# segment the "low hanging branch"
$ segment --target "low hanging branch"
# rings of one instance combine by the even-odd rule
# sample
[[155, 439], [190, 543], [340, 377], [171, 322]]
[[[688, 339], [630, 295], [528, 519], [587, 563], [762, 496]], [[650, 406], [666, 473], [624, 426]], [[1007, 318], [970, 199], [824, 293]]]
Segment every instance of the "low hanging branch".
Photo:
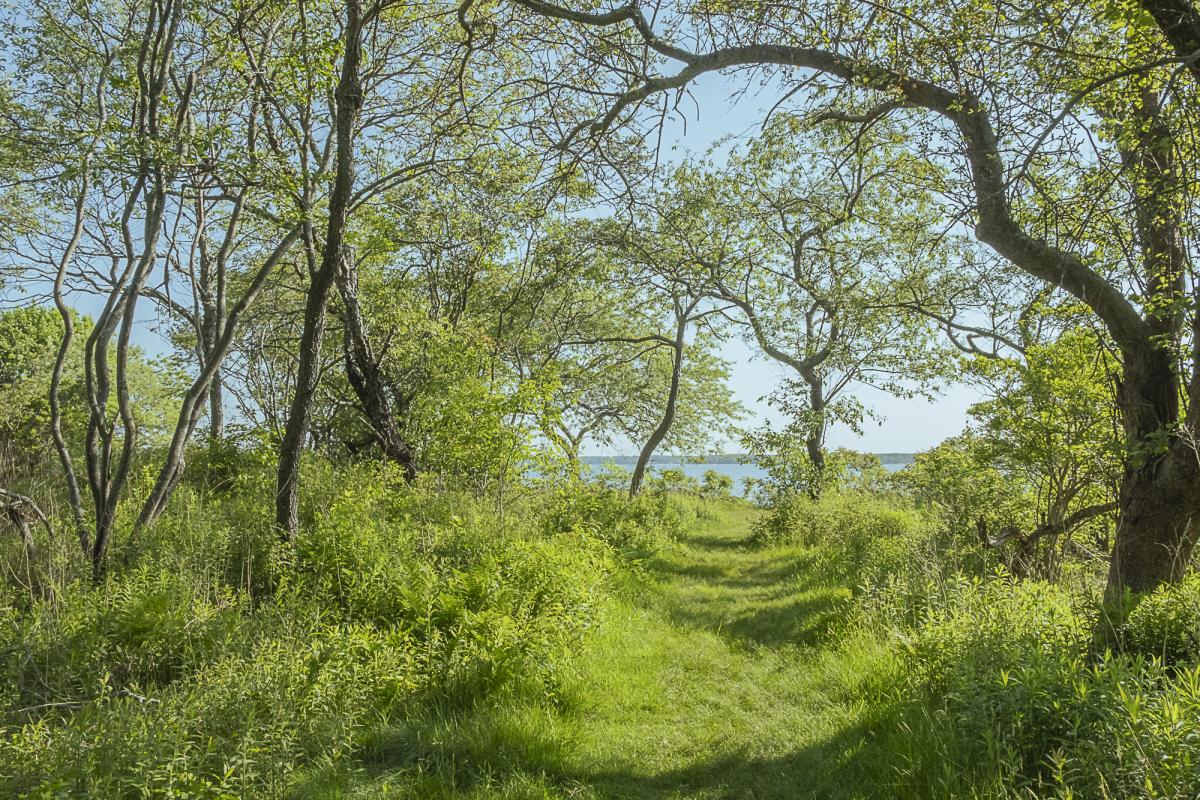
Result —
[[985, 520], [981, 517], [977, 522], [977, 530], [984, 548], [992, 549], [998, 548], [1015, 539], [1022, 547], [1027, 547], [1043, 537], [1062, 535], [1073, 530], [1085, 522], [1102, 515], [1117, 512], [1119, 505], [1115, 502], [1108, 502], [1085, 507], [1060, 520], [1044, 523], [1026, 535], [1015, 525], [1005, 526], [995, 538], [989, 534]]
[[25, 520], [29, 514], [42, 525], [51, 539], [55, 536], [52, 524], [47, 516], [33, 500], [29, 497], [0, 487], [0, 508], [12, 517], [18, 515]]

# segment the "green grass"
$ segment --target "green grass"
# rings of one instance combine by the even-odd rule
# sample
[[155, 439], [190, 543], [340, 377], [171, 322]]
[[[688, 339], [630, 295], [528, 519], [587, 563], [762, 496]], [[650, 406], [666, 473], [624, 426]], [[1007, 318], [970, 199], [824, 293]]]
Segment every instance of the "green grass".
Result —
[[842, 642], [840, 624], [850, 609], [850, 590], [822, 580], [813, 551], [798, 547], [763, 549], [747, 546], [753, 510], [731, 505], [697, 526], [681, 543], [625, 576], [556, 698], [517, 691], [464, 712], [422, 711], [419, 717], [383, 729], [369, 742], [357, 772], [313, 772], [301, 797], [548, 798], [823, 798], [891, 796], [883, 776], [894, 774], [896, 757], [877, 732], [886, 707], [867, 701], [870, 680], [887, 667], [890, 652], [870, 639]]

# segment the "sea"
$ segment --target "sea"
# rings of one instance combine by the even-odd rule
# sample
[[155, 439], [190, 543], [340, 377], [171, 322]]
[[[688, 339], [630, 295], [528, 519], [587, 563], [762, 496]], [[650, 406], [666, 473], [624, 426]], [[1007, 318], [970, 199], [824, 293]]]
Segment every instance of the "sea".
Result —
[[[723, 459], [717, 462], [699, 463], [670, 456], [657, 456], [651, 459], [650, 470], [657, 473], [664, 469], [682, 469], [685, 474], [701, 481], [705, 472], [712, 470], [730, 477], [734, 480], [733, 494], [743, 497], [746, 493], [746, 479], [757, 480], [765, 479], [767, 472], [755, 463], [739, 463], [735, 461]], [[595, 474], [610, 465], [616, 465], [631, 471], [635, 460], [633, 456], [587, 456], [580, 459]], [[888, 454], [889, 458], [883, 460], [883, 467], [890, 472], [897, 472], [912, 462], [912, 457], [908, 454]]]

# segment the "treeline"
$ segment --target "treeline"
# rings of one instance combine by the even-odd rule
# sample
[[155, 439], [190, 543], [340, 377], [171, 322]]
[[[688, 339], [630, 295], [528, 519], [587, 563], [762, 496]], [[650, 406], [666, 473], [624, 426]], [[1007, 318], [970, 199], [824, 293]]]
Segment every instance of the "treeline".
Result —
[[[962, 368], [953, 351], [998, 365], [977, 368], [989, 382], [1023, 380], [1038, 349], [1086, 345], [1111, 390], [1101, 401], [1120, 432], [1110, 599], [1181, 578], [1194, 543], [1200, 464], [1193, 448], [1197, 385], [1191, 260], [1193, 79], [1189, 6], [1162, 10], [1155, 3], [1006, 10], [985, 21], [972, 5], [938, 1], [893, 13], [857, 3], [814, 10], [671, 7], [651, 16], [638, 3], [584, 13], [536, 0], [415, 6], [387, 2], [287, 5], [65, 4], [44, 0], [7, 13], [2, 150], [8, 280], [57, 314], [57, 331], [12, 362], [10, 384], [34, 371], [47, 379], [45, 425], [57, 465], [54, 489], [98, 578], [124, 505], [137, 505], [133, 528], [148, 528], [166, 509], [199, 431], [218, 444], [237, 432], [276, 442], [275, 522], [284, 540], [295, 537], [302, 460], [309, 449], [384, 455], [413, 480], [420, 472], [469, 474], [478, 486], [497, 481], [524, 441], [545, 441], [572, 462], [583, 442], [634, 441], [642, 448], [628, 490], [638, 492], [650, 456], [660, 448], [693, 449], [720, 418], [737, 412], [724, 386], [719, 341], [742, 335], [790, 376], [774, 399], [791, 424], [749, 435], [750, 452], [777, 453], [801, 441], [818, 486], [828, 425], [860, 426], [866, 412], [854, 390], [925, 393]], [[756, 134], [723, 156], [666, 164], [648, 135], [699, 75], [758, 73], [779, 100]], [[133, 392], [144, 331], [151, 323], [171, 344], [158, 383], [179, 382], [159, 435]], [[1074, 520], [1076, 490], [1058, 488], [1041, 525]], [[148, 469], [155, 479], [131, 496], [133, 472]], [[29, 469], [4, 478], [19, 489]]]
[[[703, 464], [754, 464], [755, 456], [748, 453], [722, 453], [720, 454], [694, 455], [664, 455], [660, 457], [670, 459], [676, 462]], [[614, 455], [612, 456], [584, 456], [580, 458], [581, 462], [593, 465], [611, 463], [622, 465], [631, 465], [636, 463], [637, 456]], [[911, 453], [879, 453], [874, 454], [882, 464], [904, 464], [911, 463], [915, 455]]]
[[[337, 608], [339, 662], [385, 673], [344, 638], [398, 636], [382, 607], [422, 634], [431, 654], [412, 674], [452, 673], [462, 618], [498, 620], [497, 642], [541, 613], [539, 577], [487, 584], [491, 570], [512, 577], [525, 545], [473, 545], [481, 531], [527, 525], [522, 540], [562, 533], [630, 545], [673, 514], [648, 466], [655, 452], [701, 452], [738, 417], [720, 345], [737, 336], [787, 376], [771, 398], [786, 424], [747, 430], [741, 446], [771, 475], [761, 494], [780, 526], [828, 495], [878, 478], [878, 460], [825, 445], [831, 425], [859, 431], [871, 415], [861, 392], [930, 396], [949, 379], [972, 380], [983, 392], [971, 430], [916, 460], [911, 473], [927, 475], [928, 503], [1021, 578], [1058, 580], [1075, 569], [1106, 574], [1096, 630], [1118, 635], [1140, 597], [1185, 579], [1200, 528], [1200, 311], [1194, 267], [1199, 15], [1190, 2], [1133, 1], [985, 6], [976, 2], [614, 5], [581, 10], [539, 0], [458, 3], [31, 0], [0, 15], [0, 246], [6, 303], [0, 318], [0, 476], [11, 649], [64, 668], [14, 672], [10, 720], [74, 711], [224, 663], [230, 677], [325, 630], [324, 605]], [[770, 100], [755, 129], [704, 154], [669, 157], [663, 124], [687, 115], [689, 88], [706, 73], [723, 73], [738, 96], [759, 91]], [[578, 483], [581, 450], [631, 442], [640, 449], [620, 493]], [[344, 564], [340, 541], [354, 542], [356, 503], [408, 533], [393, 546], [365, 538]], [[235, 689], [181, 724], [180, 743], [212, 740]], [[155, 623], [155, 603], [230, 622], [197, 644], [186, 619]], [[287, 632], [253, 628], [259, 608], [290, 590], [314, 599], [275, 619]], [[176, 570], [200, 570], [199, 588], [155, 583]], [[397, 497], [357, 499], [340, 474]], [[70, 715], [68, 739], [111, 723]], [[437, 692], [436, 681], [397, 689], [383, 680], [370, 691]], [[278, 695], [317, 709], [322, 695], [296, 694]], [[216, 528], [190, 541], [196, 518]], [[419, 587], [391, 607], [395, 586]], [[63, 758], [71, 742], [38, 757]]]

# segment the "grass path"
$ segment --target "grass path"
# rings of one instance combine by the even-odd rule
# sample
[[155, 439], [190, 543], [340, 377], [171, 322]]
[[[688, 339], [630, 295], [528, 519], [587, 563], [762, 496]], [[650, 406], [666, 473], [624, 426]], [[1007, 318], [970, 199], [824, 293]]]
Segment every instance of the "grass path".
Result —
[[872, 776], [886, 774], [886, 747], [874, 739], [870, 714], [858, 688], [886, 655], [865, 641], [852, 648], [836, 647], [836, 626], [849, 607], [850, 591], [822, 581], [813, 553], [800, 548], [759, 549], [746, 544], [754, 511], [735, 506], [701, 523], [683, 542], [647, 564], [621, 590], [580, 659], [580, 676], [572, 685], [567, 709], [552, 709], [544, 702], [516, 699], [459, 716], [414, 725], [379, 746], [380, 771], [358, 775], [353, 789], [312, 786], [308, 796], [602, 800], [767, 800], [891, 796]]
[[582, 781], [598, 798], [780, 798], [853, 796], [861, 794], [863, 773], [854, 764], [872, 744], [862, 707], [854, 702], [855, 666], [822, 649], [850, 602], [849, 590], [822, 584], [812, 553], [801, 549], [765, 550], [746, 546], [751, 512], [741, 511], [707, 522], [678, 548], [649, 565], [648, 576], [612, 618], [587, 665], [584, 732], [574, 759]]

